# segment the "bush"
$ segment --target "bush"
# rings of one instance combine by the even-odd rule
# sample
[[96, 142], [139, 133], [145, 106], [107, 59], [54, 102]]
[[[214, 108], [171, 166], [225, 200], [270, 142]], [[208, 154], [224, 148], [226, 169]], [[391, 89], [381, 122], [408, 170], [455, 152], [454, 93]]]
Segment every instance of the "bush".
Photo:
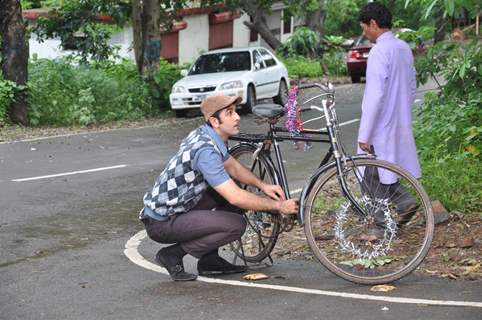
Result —
[[[288, 70], [289, 77], [303, 77], [314, 78], [323, 76], [322, 68], [319, 59], [311, 59], [300, 56], [291, 56], [282, 60]], [[342, 76], [347, 74], [345, 59], [345, 54], [343, 50], [338, 50], [336, 51], [331, 51], [323, 55], [321, 62], [327, 68], [328, 76]]]
[[298, 27], [294, 32], [289, 38], [283, 46], [279, 49], [280, 53], [284, 56], [302, 56], [311, 58], [315, 58], [318, 54], [317, 46], [319, 41], [319, 37], [316, 32], [313, 31], [306, 27]]
[[345, 59], [346, 53], [344, 49], [339, 49], [335, 50], [332, 50], [324, 54], [322, 59], [322, 63], [326, 66], [327, 70], [329, 76], [346, 76], [347, 74], [346, 60]]
[[422, 83], [429, 75], [433, 77], [439, 73], [446, 81], [439, 93], [430, 93], [426, 94], [423, 108], [416, 118], [415, 131], [423, 173], [423, 182], [431, 196], [440, 200], [446, 205], [449, 210], [456, 210], [464, 212], [482, 212], [480, 172], [481, 164], [480, 155], [482, 148], [482, 95], [480, 90], [482, 69], [482, 49], [474, 42], [468, 45], [439, 45], [432, 48], [417, 66]]
[[283, 62], [288, 69], [288, 73], [290, 77], [318, 77], [322, 76], [321, 67], [319, 61], [311, 59], [306, 58], [302, 56], [296, 56], [283, 59]]
[[170, 104], [169, 100], [169, 96], [171, 89], [175, 82], [181, 79], [180, 67], [176, 64], [171, 64], [161, 58], [159, 71], [156, 72], [153, 76], [151, 87], [151, 95], [155, 100], [157, 105], [161, 106], [161, 108], [168, 108]]
[[13, 82], [3, 79], [2, 75], [0, 73], [0, 125], [7, 122], [8, 120], [8, 113], [9, 107], [14, 97], [15, 84]]
[[85, 125], [97, 122], [126, 119], [134, 119], [159, 114], [159, 108], [153, 105], [147, 86], [137, 74], [136, 68], [133, 63], [125, 61], [119, 64], [78, 65], [71, 59], [65, 59], [48, 60], [44, 59], [32, 62], [29, 67], [30, 78], [28, 83], [29, 91], [29, 116], [32, 125], [69, 125], [76, 124]]

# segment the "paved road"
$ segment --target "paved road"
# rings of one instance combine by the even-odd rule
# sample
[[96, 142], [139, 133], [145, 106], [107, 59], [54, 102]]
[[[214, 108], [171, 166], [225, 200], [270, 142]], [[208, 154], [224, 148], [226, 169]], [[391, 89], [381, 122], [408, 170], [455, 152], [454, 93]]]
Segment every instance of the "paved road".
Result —
[[[187, 132], [201, 122], [198, 117], [177, 121], [155, 128], [132, 129], [6, 144], [0, 144], [0, 277], [0, 319], [151, 319], [155, 317], [166, 319], [369, 319], [377, 318], [400, 319], [401, 315], [416, 319], [481, 319], [481, 307], [437, 307], [420, 304], [406, 304], [329, 296], [298, 292], [207, 283], [201, 281], [180, 284], [172, 282], [164, 275], [135, 264], [124, 255], [124, 245], [143, 228], [136, 218], [142, 197]], [[339, 279], [325, 271], [315, 262], [278, 260], [273, 267], [262, 270], [272, 277], [263, 284], [370, 295], [369, 287], [357, 286]], [[482, 301], [481, 282], [454, 282], [411, 275], [396, 284], [397, 290], [388, 295], [409, 298], [468, 301]], [[292, 190], [302, 186], [302, 181], [316, 165], [316, 160], [325, 147], [317, 146], [308, 152], [296, 151], [290, 143], [282, 145], [287, 154], [286, 161]], [[363, 85], [349, 85], [338, 88], [338, 112], [342, 123], [359, 117], [359, 108]], [[158, 246], [148, 239], [142, 239], [135, 249], [148, 265]], [[357, 123], [344, 126], [344, 139], [349, 150], [353, 150]], [[263, 129], [253, 123], [251, 117], [244, 117], [242, 125], [246, 131], [257, 132]], [[37, 179], [41, 176], [80, 171], [76, 174]], [[240, 275], [222, 279], [242, 281]], [[84, 172], [91, 169], [111, 167], [103, 171]]]

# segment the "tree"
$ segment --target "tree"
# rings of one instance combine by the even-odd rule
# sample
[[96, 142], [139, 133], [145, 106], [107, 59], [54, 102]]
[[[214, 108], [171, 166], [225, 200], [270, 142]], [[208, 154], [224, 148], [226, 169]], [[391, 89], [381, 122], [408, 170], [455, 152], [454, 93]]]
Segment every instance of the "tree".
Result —
[[405, 7], [407, 7], [411, 4], [420, 6], [425, 10], [424, 19], [426, 19], [431, 15], [435, 16], [435, 31], [434, 38], [435, 42], [443, 40], [446, 26], [447, 26], [447, 17], [453, 18], [463, 13], [468, 13], [470, 18], [480, 15], [480, 0], [413, 0], [405, 0]]
[[275, 50], [282, 44], [280, 40], [271, 32], [267, 23], [267, 15], [270, 13], [271, 7], [274, 1], [270, 0], [264, 0], [260, 1], [252, 0], [235, 0], [231, 1], [227, 1], [228, 5], [232, 8], [239, 8], [249, 15], [252, 21], [245, 21], [244, 23], [248, 28], [257, 32], [266, 42], [271, 48]]
[[0, 9], [0, 27], [1, 43], [0, 47], [1, 51], [1, 66], [4, 78], [14, 82], [17, 87], [14, 98], [9, 110], [9, 116], [11, 121], [18, 124], [27, 125], [28, 120], [26, 94], [24, 87], [26, 84], [28, 76], [28, 60], [29, 54], [28, 43], [25, 38], [25, 27], [22, 16], [22, 11], [20, 1], [16, 0], [3, 0]]
[[161, 36], [160, 32], [161, 14], [159, 0], [132, 0], [132, 16], [134, 39], [134, 47], [136, 63], [140, 74], [151, 74], [159, 69], [159, 65], [161, 45]]

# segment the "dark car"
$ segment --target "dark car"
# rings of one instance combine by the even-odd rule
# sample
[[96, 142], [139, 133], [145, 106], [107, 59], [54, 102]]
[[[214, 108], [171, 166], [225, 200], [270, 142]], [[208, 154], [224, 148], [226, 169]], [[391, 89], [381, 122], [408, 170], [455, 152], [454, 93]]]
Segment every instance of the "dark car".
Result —
[[359, 83], [362, 76], [364, 77], [366, 73], [366, 66], [369, 52], [373, 45], [366, 37], [362, 35], [356, 40], [354, 44], [348, 52], [347, 57], [347, 67], [348, 73], [353, 83]]
[[[368, 56], [370, 51], [374, 44], [371, 43], [365, 36], [361, 35], [354, 43], [348, 52], [346, 60], [348, 73], [353, 83], [357, 83], [361, 81], [361, 77], [365, 77], [366, 73], [366, 68]], [[417, 46], [412, 42], [408, 42], [415, 55], [425, 50], [425, 43]], [[397, 36], [401, 33], [410, 32], [414, 32], [407, 28], [402, 28], [400, 29], [394, 29], [395, 36]]]

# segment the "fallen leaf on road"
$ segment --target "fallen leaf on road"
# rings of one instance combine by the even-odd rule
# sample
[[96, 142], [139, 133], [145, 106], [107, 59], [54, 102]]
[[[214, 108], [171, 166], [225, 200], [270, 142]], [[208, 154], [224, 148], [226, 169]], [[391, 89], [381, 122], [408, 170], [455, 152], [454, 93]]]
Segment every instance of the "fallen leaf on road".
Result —
[[397, 288], [395, 286], [387, 285], [376, 285], [372, 287], [371, 287], [370, 291], [377, 292], [388, 292], [393, 290]]
[[254, 281], [266, 279], [270, 278], [266, 275], [262, 273], [252, 273], [254, 274], [249, 274], [244, 276], [243, 279], [250, 281]]

